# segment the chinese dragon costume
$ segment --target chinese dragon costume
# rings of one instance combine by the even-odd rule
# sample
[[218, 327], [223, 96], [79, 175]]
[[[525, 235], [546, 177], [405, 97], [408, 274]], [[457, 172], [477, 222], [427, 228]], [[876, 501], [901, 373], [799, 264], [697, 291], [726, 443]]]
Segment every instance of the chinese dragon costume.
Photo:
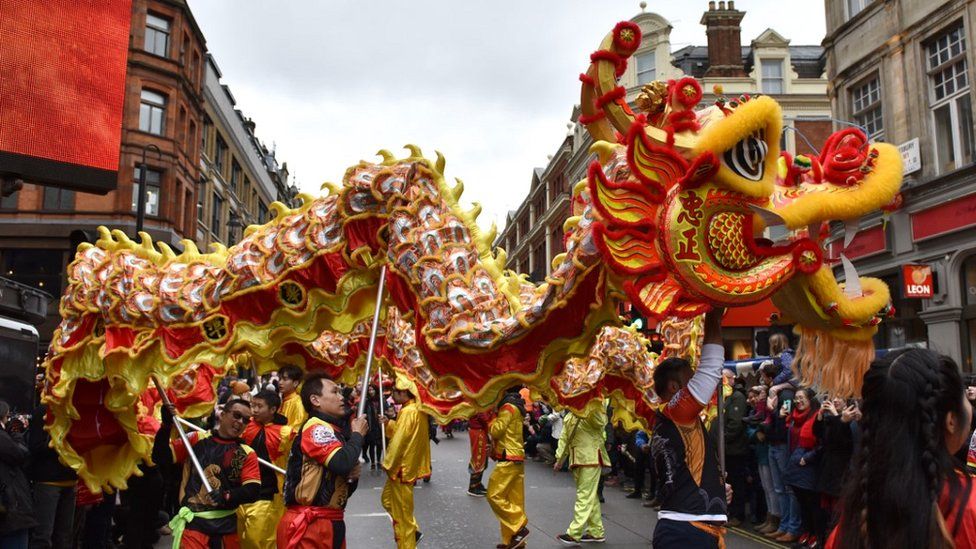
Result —
[[[832, 134], [816, 157], [780, 154], [781, 112], [772, 98], [743, 96], [701, 107], [702, 87], [692, 78], [645, 86], [632, 109], [618, 80], [642, 38], [636, 24], [618, 23], [594, 54], [582, 80], [582, 117], [598, 156], [574, 191], [572, 217], [564, 223], [566, 252], [554, 258], [551, 273], [540, 285], [506, 268], [506, 252], [492, 246], [497, 232], [477, 227], [479, 208], [461, 209], [462, 183], [448, 184], [443, 156], [428, 159], [413, 145], [404, 159], [380, 150], [378, 163], [363, 162], [348, 169], [340, 185], [324, 184], [325, 197], [302, 196], [302, 206], [292, 209], [276, 202], [272, 221], [248, 227], [241, 242], [203, 254], [188, 240], [180, 254], [142, 234], [140, 243], [103, 228], [96, 244], [82, 244], [68, 270], [68, 284], [60, 305], [61, 320], [45, 362], [47, 423], [56, 450], [92, 489], [120, 488], [150, 454], [157, 396], [149, 378], [158, 376], [183, 414], [201, 415], [213, 407], [215, 383], [235, 365], [250, 365], [264, 373], [286, 360], [351, 382], [360, 374], [375, 308], [383, 312], [377, 355], [382, 365], [412, 380], [425, 410], [442, 421], [491, 407], [512, 383], [527, 384], [557, 404], [580, 409], [592, 398], [612, 397], [633, 422], [642, 423], [656, 404], [650, 375], [657, 360], [637, 333], [619, 326], [617, 303], [626, 299], [686, 341], [664, 352], [695, 354], [695, 318], [713, 306], [741, 306], [771, 298], [801, 334], [800, 361], [805, 377], [836, 393], [855, 394], [872, 353], [871, 336], [890, 309], [888, 289], [878, 280], [858, 277], [845, 259], [846, 284], [836, 282], [824, 245], [829, 223], [855, 220], [890, 203], [898, 193], [902, 170], [896, 147], [870, 142], [853, 128]], [[791, 237], [776, 244], [762, 238], [763, 229], [774, 222], [787, 226]], [[385, 264], [387, 294], [377, 304], [376, 285]]]

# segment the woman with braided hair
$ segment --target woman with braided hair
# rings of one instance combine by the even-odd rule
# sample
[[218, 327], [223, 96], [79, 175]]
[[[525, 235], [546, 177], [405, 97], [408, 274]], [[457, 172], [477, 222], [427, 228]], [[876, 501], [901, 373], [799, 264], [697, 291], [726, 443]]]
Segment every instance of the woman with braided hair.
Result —
[[972, 408], [964, 393], [965, 388], [957, 365], [949, 358], [927, 350], [914, 349], [875, 360], [864, 377], [863, 394], [862, 443], [851, 476], [847, 480], [840, 503], [839, 525], [828, 540], [827, 549], [902, 547], [934, 549], [976, 547], [976, 492], [973, 488], [973, 479], [953, 456], [967, 441]]

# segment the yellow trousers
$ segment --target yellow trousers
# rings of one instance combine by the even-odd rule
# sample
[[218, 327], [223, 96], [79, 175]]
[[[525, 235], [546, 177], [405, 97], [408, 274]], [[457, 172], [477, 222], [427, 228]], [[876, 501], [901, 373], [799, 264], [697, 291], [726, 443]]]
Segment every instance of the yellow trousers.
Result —
[[572, 468], [572, 472], [576, 485], [576, 498], [574, 508], [574, 517], [567, 531], [568, 536], [578, 539], [587, 533], [595, 537], [603, 537], [605, 533], [601, 513], [601, 507], [598, 496], [598, 489], [601, 470], [600, 466], [584, 466]]
[[416, 534], [418, 530], [418, 525], [414, 516], [413, 483], [403, 483], [388, 477], [381, 495], [381, 501], [384, 508], [390, 515], [393, 521], [394, 535], [398, 549], [416, 549]]
[[276, 530], [279, 522], [284, 512], [284, 507], [280, 498], [280, 494], [276, 494], [275, 500], [261, 500], [248, 504], [238, 506], [238, 530], [240, 541], [240, 548], [245, 549], [276, 549]]
[[487, 488], [487, 497], [489, 505], [500, 522], [501, 540], [504, 545], [510, 543], [513, 536], [527, 524], [524, 507], [524, 462], [499, 461], [491, 474]]

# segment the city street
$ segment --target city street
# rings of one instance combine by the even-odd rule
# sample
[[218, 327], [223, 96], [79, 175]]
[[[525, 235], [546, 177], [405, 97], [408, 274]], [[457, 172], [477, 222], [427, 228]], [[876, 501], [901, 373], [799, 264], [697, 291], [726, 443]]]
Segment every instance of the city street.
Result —
[[[418, 483], [415, 492], [415, 513], [424, 537], [420, 547], [439, 549], [493, 548], [499, 541], [498, 524], [485, 499], [466, 495], [469, 448], [466, 432], [457, 432], [454, 439], [444, 439], [442, 434], [440, 444], [432, 447], [432, 461], [433, 475], [430, 483]], [[572, 478], [568, 473], [555, 474], [542, 463], [529, 461], [526, 465], [525, 489], [530, 535], [527, 546], [534, 549], [563, 547], [554, 537], [564, 532], [572, 517], [574, 490]], [[382, 471], [367, 471], [363, 474], [358, 491], [351, 499], [347, 509], [347, 543], [350, 548], [394, 548], [390, 523], [380, 504], [380, 495], [385, 478]], [[600, 547], [617, 549], [648, 548], [655, 521], [655, 511], [641, 506], [638, 501], [625, 499], [626, 492], [616, 487], [606, 487], [603, 511], [607, 542]], [[755, 547], [783, 547], [769, 542], [757, 541], [736, 533], [730, 533], [726, 540], [728, 549]]]

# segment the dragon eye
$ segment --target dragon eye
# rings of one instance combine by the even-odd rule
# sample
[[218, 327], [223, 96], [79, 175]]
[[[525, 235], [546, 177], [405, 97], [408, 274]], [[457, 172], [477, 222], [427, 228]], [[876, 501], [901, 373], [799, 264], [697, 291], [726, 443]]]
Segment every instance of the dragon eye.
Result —
[[752, 181], [759, 181], [763, 177], [765, 161], [768, 150], [767, 144], [764, 138], [764, 130], [760, 129], [736, 143], [734, 147], [725, 152], [723, 162], [726, 166], [739, 176]]

